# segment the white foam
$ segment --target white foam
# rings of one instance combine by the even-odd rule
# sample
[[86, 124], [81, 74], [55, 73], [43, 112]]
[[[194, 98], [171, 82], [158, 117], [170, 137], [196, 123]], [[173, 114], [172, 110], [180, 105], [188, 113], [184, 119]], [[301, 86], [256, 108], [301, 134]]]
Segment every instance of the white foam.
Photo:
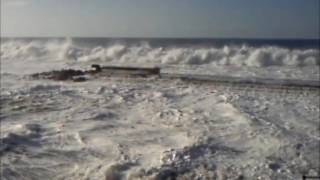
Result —
[[88, 62], [92, 61], [132, 63], [146, 63], [169, 64], [215, 65], [248, 66], [258, 67], [279, 66], [291, 66], [295, 67], [320, 65], [319, 50], [315, 49], [289, 49], [272, 46], [262, 47], [238, 46], [227, 46], [219, 48], [213, 46], [207, 47], [200, 47], [196, 46], [182, 47], [178, 46], [174, 47], [151, 47], [147, 42], [131, 45], [124, 43], [115, 43], [104, 46], [96, 46], [92, 47], [83, 45], [78, 45], [70, 39], [65, 40], [53, 40], [45, 41], [35, 40], [31, 41], [13, 40], [3, 42], [1, 46], [1, 59], [8, 60], [17, 60], [21, 61], [28, 60], [61, 60], [67, 62]]
[[[4, 168], [1, 172], [6, 179], [35, 179], [53, 178], [68, 179], [105, 179], [114, 173], [127, 176], [139, 169], [161, 175], [161, 167], [175, 165], [180, 169], [185, 167], [192, 170], [203, 164], [213, 167], [217, 165], [225, 167], [235, 167], [231, 173], [238, 175], [240, 173], [247, 177], [269, 173], [270, 157], [281, 157], [281, 161], [273, 158], [273, 163], [292, 162], [305, 158], [301, 168], [317, 169], [319, 153], [315, 153], [318, 131], [319, 103], [317, 93], [299, 92], [283, 93], [275, 91], [255, 91], [248, 89], [242, 90], [208, 84], [183, 83], [179, 81], [162, 79], [145, 79], [141, 80], [123, 79], [97, 79], [83, 83], [67, 82], [31, 81], [24, 79], [8, 79], [7, 74], [3, 80], [15, 82], [11, 84], [5, 83], [6, 89], [1, 102], [3, 109], [1, 116], [3, 146], [0, 147]], [[295, 166], [283, 166], [284, 171], [277, 173], [282, 177], [288, 173], [296, 178], [294, 172], [300, 169]], [[244, 76], [236, 69], [248, 69], [234, 66], [230, 72]], [[224, 73], [224, 67], [210, 70]], [[304, 148], [296, 151], [295, 147], [298, 143]], [[252, 169], [261, 165], [261, 170], [257, 172]], [[203, 69], [199, 68], [197, 72], [208, 73]], [[148, 180], [150, 175], [141, 173]], [[112, 164], [121, 168], [111, 168]], [[129, 165], [125, 170], [120, 167]], [[29, 167], [34, 167], [31, 172]], [[296, 156], [297, 152], [302, 156]], [[212, 167], [214, 174], [216, 169]]]

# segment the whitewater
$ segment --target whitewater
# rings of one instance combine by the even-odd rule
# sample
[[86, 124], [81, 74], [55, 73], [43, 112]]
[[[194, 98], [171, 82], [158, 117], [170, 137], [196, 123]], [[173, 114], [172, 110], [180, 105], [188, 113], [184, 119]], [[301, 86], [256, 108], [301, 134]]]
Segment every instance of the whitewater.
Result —
[[102, 41], [98, 39], [74, 39], [69, 38], [67, 39], [3, 39], [1, 47], [1, 54], [2, 59], [22, 59], [26, 60], [37, 59], [44, 59], [48, 58], [56, 60], [72, 60], [81, 62], [92, 61], [99, 61], [104, 62], [115, 61], [125, 63], [129, 62], [142, 63], [176, 64], [215, 65], [226, 65], [262, 67], [275, 65], [284, 66], [308, 66], [319, 65], [319, 51], [316, 44], [311, 48], [287, 48], [279, 46], [268, 45], [262, 46], [250, 46], [250, 44], [231, 43], [225, 42], [225, 45], [213, 42], [207, 43], [201, 41], [194, 44], [192, 42], [183, 42], [175, 41], [168, 43], [161, 42], [155, 43], [149, 40], [122, 40], [106, 39]]
[[320, 91], [307, 89], [275, 88], [228, 84], [184, 81], [178, 78], [160, 78], [156, 76], [139, 77], [121, 76], [88, 76], [84, 82], [41, 79], [32, 78], [32, 74], [65, 69], [88, 70], [92, 64], [142, 67], [151, 66], [160, 67], [167, 74], [205, 75], [234, 77], [247, 79], [258, 78], [265, 78], [280, 82], [284, 79], [319, 82], [320, 72], [319, 40], [243, 40], [231, 39], [227, 40], [201, 39], [121, 39], [99, 38], [1, 38], [1, 145], [0, 149], [1, 167], [1, 180], [22, 179], [108, 179], [230, 179], [300, 179], [304, 176], [320, 177]]

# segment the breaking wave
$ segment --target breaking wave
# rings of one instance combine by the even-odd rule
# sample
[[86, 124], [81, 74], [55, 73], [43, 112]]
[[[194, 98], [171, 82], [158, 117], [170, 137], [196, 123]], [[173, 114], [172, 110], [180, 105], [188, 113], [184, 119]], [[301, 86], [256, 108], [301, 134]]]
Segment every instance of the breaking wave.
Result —
[[125, 63], [145, 63], [168, 64], [208, 65], [215, 65], [245, 66], [256, 67], [279, 66], [290, 66], [295, 67], [320, 65], [319, 50], [315, 48], [303, 49], [296, 48], [292, 49], [276, 46], [270, 46], [270, 45], [258, 47], [243, 44], [241, 45], [225, 45], [220, 47], [212, 45], [198, 46], [184, 46], [180, 45], [156, 46], [151, 45], [148, 41], [141, 41], [138, 43], [129, 43], [121, 41], [115, 41], [99, 45], [91, 45], [83, 43], [75, 43], [72, 39], [58, 40], [24, 40], [15, 39], [3, 41], [1, 45], [1, 60], [17, 60], [21, 61], [36, 60], [56, 60], [78, 62], [89, 62], [91, 61]]

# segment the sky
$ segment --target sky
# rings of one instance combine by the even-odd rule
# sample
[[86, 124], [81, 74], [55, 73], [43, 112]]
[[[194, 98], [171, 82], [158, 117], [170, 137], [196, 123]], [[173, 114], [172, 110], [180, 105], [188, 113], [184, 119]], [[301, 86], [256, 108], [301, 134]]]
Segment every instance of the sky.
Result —
[[41, 36], [50, 37], [167, 37], [196, 38], [200, 37], [215, 38], [319, 38], [320, 28], [320, 1], [318, 0], [1, 0], [1, 36], [37, 37]]

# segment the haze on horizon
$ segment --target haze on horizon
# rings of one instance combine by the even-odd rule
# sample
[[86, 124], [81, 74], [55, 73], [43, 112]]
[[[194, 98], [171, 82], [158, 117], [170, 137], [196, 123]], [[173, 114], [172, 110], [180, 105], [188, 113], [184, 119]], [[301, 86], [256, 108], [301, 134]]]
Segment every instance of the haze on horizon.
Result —
[[182, 0], [178, 1], [162, 0], [71, 0], [1, 0], [1, 37], [11, 36], [18, 37], [64, 37], [68, 36], [75, 37], [175, 37], [190, 38], [194, 37], [227, 38], [233, 37], [240, 38], [299, 38], [308, 39], [319, 38], [320, 26], [320, 0], [215, 0]]

